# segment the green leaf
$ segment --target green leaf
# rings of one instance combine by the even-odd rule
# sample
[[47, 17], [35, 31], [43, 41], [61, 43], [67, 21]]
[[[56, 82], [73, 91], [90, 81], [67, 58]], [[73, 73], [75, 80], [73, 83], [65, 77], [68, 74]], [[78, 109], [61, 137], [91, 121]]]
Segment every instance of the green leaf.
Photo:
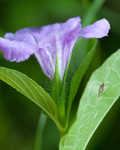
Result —
[[77, 114], [76, 119], [72, 126], [69, 130], [67, 134], [61, 139], [60, 148], [60, 150], [85, 150], [87, 146], [88, 143], [96, 130], [106, 115], [110, 110], [111, 108], [118, 99], [120, 95], [120, 50], [119, 50], [111, 56], [100, 68], [95, 71], [89, 81], [82, 97], [80, 101], [80, 103]]
[[73, 101], [79, 87], [81, 81], [84, 75], [88, 69], [89, 66], [95, 54], [96, 50], [97, 40], [95, 39], [93, 39], [89, 41], [88, 46], [89, 44], [88, 50], [89, 48], [89, 51], [87, 55], [83, 61], [80, 65], [78, 69], [72, 79], [71, 82], [70, 88], [70, 92], [68, 100], [69, 103], [68, 104], [67, 112], [68, 110], [67, 114], [69, 114], [71, 107]]
[[25, 96], [40, 107], [44, 112], [46, 112], [49, 117], [57, 124], [58, 128], [60, 128], [59, 125], [57, 118], [57, 107], [53, 100], [49, 95], [48, 93], [44, 91], [44, 89], [40, 87], [37, 83], [30, 78], [26, 76], [26, 75], [15, 70], [10, 69], [2, 67], [0, 67], [0, 80], [1, 80], [8, 84], [14, 88], [19, 92]]

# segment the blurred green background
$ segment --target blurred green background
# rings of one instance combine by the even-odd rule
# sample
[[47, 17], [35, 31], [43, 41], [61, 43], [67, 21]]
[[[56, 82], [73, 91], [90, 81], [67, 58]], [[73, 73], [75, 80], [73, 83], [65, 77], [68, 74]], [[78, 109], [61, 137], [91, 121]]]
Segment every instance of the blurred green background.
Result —
[[[18, 0], [0, 0], [0, 36], [4, 35], [5, 32], [14, 32], [20, 28], [29, 27], [39, 27], [44, 25], [63, 21], [74, 16], [79, 16], [83, 18], [87, 11], [89, 7], [91, 7], [94, 1], [86, 0]], [[35, 105], [26, 98], [18, 93], [12, 88], [4, 83], [0, 81], [0, 150], [32, 150], [34, 146], [35, 134], [38, 120], [41, 110]], [[117, 102], [114, 107], [111, 111], [107, 116], [95, 134], [88, 146], [88, 150], [103, 150], [110, 149], [108, 150], [120, 149], [120, 102]], [[111, 27], [111, 31], [109, 37], [104, 39], [100, 40], [101, 54], [101, 59], [102, 61], [119, 48], [120, 48], [120, 0], [106, 0], [102, 8], [97, 15], [98, 18], [106, 17], [110, 21]], [[36, 81], [47, 90], [49, 91], [49, 85], [51, 84], [47, 77], [45, 77], [41, 70], [39, 65], [33, 56], [28, 60], [19, 64], [7, 62], [0, 53], [0, 66], [3, 66], [21, 71]], [[57, 150], [59, 138], [57, 130], [53, 123], [48, 119], [46, 126], [43, 143], [44, 150]]]

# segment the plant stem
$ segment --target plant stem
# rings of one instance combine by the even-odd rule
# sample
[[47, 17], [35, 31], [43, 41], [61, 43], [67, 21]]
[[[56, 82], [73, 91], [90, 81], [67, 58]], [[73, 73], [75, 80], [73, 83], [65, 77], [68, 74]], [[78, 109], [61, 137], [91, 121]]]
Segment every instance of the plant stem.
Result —
[[35, 141], [34, 150], [43, 150], [42, 146], [43, 136], [44, 131], [46, 122], [47, 120], [47, 116], [43, 113], [41, 111], [40, 117], [38, 123], [36, 134]]

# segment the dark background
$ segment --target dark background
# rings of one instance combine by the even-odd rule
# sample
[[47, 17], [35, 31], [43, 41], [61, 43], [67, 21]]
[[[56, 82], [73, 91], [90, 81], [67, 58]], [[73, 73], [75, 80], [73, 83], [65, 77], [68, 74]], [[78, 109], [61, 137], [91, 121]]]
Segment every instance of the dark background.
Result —
[[[88, 0], [0, 0], [0, 36], [2, 36], [7, 32], [14, 32], [20, 28], [29, 27], [39, 27], [44, 25], [63, 21], [74, 16], [80, 16], [82, 19], [88, 8], [92, 5], [92, 1]], [[4, 83], [0, 81], [0, 150], [32, 150], [34, 146], [35, 134], [38, 120], [39, 116], [41, 110], [37, 106], [21, 95], [12, 88]], [[119, 108], [120, 104], [119, 100], [114, 106], [100, 126], [88, 147], [88, 150], [103, 150], [110, 149], [108, 150], [120, 149], [120, 110]], [[97, 15], [98, 19], [104, 17], [108, 19], [111, 25], [111, 29], [109, 37], [104, 39], [100, 40], [101, 51], [102, 61], [119, 48], [120, 48], [120, 0], [106, 0], [102, 8]], [[26, 74], [30, 77], [36, 81], [47, 90], [49, 90], [49, 81], [44, 75], [41, 70], [39, 65], [33, 56], [25, 62], [17, 64], [8, 62], [0, 54], [0, 66], [5, 66], [9, 68], [13, 68], [22, 72]], [[57, 150], [58, 140], [59, 139], [57, 130], [52, 122], [49, 120], [46, 125], [46, 128], [44, 136], [44, 140], [43, 144], [44, 146], [44, 150]]]

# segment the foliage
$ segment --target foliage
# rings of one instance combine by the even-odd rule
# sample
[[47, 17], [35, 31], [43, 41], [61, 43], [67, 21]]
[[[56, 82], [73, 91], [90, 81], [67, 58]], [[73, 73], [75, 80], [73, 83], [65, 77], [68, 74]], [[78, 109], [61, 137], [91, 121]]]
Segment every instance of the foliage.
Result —
[[[56, 71], [56, 76], [53, 84], [43, 73], [39, 65], [32, 56], [28, 61], [19, 64], [7, 62], [2, 56], [0, 51], [0, 99], [1, 97], [0, 106], [0, 148], [6, 150], [15, 150], [13, 149], [22, 150], [30, 150], [34, 149], [54, 150], [58, 149], [59, 135], [61, 136], [60, 142], [59, 146], [61, 150], [80, 150], [91, 149], [95, 150], [114, 149], [119, 149], [120, 128], [119, 125], [120, 121], [119, 116], [119, 85], [120, 76], [119, 65], [120, 50], [116, 51], [120, 46], [119, 42], [120, 36], [119, 28], [120, 18], [119, 0], [114, 1], [110, 0], [104, 3], [104, 0], [60, 0], [62, 1], [50, 0], [42, 1], [22, 0], [19, 2], [16, 0], [11, 1], [7, 0], [0, 0], [0, 15], [1, 19], [0, 26], [0, 36], [3, 36], [5, 32], [13, 32], [20, 28], [27, 27], [37, 26], [39, 27], [43, 25], [65, 20], [74, 16], [81, 16], [83, 22], [83, 26], [90, 24], [98, 18], [106, 17], [110, 21], [111, 27], [111, 32], [109, 36], [98, 43], [98, 41], [94, 39], [90, 40], [79, 39], [74, 48], [70, 62], [67, 68], [63, 82], [61, 84]], [[38, 125], [36, 134], [35, 135], [36, 126], [39, 116], [42, 116]], [[46, 118], [44, 114], [40, 115], [42, 109], [52, 121]], [[110, 114], [109, 119], [105, 119], [107, 114]], [[105, 62], [101, 67], [99, 63], [105, 61]], [[118, 100], [117, 105], [113, 104]], [[102, 129], [99, 128], [102, 122]], [[18, 91], [17, 92], [10, 87], [12, 87]], [[94, 71], [97, 65], [98, 69]], [[111, 53], [115, 53], [114, 54], [110, 56]], [[105, 60], [108, 56], [109, 57], [106, 61]], [[59, 133], [56, 128], [57, 125]], [[91, 147], [87, 146], [89, 143]]]

